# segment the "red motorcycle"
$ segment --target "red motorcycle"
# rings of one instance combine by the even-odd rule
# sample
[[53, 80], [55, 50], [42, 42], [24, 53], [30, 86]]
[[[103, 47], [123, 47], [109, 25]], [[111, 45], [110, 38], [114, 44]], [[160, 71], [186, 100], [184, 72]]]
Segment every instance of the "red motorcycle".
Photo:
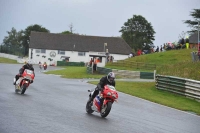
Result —
[[109, 85], [105, 85], [104, 88], [104, 90], [97, 95], [93, 100], [94, 101], [90, 102], [89, 101], [91, 97], [94, 92], [95, 91], [88, 90], [89, 93], [90, 91], [89, 98], [89, 99], [86, 105], [86, 112], [90, 114], [94, 112], [94, 111], [100, 113], [101, 117], [105, 117], [110, 113], [112, 106], [115, 100], [117, 103], [118, 95], [118, 94], [114, 86]]
[[44, 71], [45, 70], [47, 69], [47, 64], [43, 64]]
[[21, 92], [21, 94], [24, 94], [27, 88], [29, 87], [30, 83], [32, 83], [34, 79], [35, 76], [33, 71], [31, 70], [25, 69], [22, 75], [22, 77], [21, 77], [16, 81], [15, 90], [16, 94], [17, 92]]

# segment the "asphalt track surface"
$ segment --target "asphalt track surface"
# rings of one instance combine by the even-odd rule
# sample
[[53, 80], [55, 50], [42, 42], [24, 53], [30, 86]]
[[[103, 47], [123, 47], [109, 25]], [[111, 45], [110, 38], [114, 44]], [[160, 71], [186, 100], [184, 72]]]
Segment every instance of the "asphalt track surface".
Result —
[[[86, 101], [88, 100], [88, 94], [87, 90], [95, 87], [95, 85], [88, 84], [84, 80], [72, 79], [66, 79], [53, 75], [49, 75], [39, 72], [38, 66], [35, 66], [36, 75], [34, 83], [30, 85], [28, 89], [25, 93], [25, 95], [16, 94], [14, 91], [14, 86], [12, 85], [14, 76], [22, 65], [16, 64], [0, 64], [0, 133], [103, 133], [176, 133], [200, 133], [200, 117], [196, 115], [170, 108], [157, 104], [135, 97], [121, 93], [119, 93], [119, 102], [113, 104], [110, 114], [105, 118], [101, 118], [99, 114], [95, 112], [91, 115], [87, 114], [85, 110]], [[48, 69], [58, 69], [55, 67], [48, 67]]]

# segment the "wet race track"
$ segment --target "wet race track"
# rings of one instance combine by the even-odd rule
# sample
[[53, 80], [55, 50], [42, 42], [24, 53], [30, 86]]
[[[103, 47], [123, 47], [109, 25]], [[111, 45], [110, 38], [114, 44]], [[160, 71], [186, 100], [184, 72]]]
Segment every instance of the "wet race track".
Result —
[[[157, 133], [200, 133], [200, 117], [195, 115], [170, 108], [144, 100], [121, 93], [119, 95], [118, 103], [113, 104], [110, 114], [105, 118], [101, 118], [99, 114], [95, 112], [91, 115], [87, 114], [85, 110], [85, 106], [88, 99], [88, 94], [87, 90], [95, 87], [95, 85], [88, 84], [84, 81], [76, 79], [76, 80], [60, 78], [59, 76], [43, 74], [39, 70], [38, 66], [34, 66], [36, 75], [34, 83], [30, 85], [28, 89], [25, 93], [25, 95], [16, 94], [14, 90], [13, 79], [22, 65], [16, 64], [0, 64], [0, 133], [103, 133]], [[58, 69], [55, 67], [49, 67], [46, 69]]]

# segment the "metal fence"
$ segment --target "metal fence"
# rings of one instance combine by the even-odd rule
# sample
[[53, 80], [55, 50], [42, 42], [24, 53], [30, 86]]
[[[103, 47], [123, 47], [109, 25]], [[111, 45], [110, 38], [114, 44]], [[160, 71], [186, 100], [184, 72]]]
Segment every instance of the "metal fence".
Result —
[[20, 56], [24, 56], [25, 54], [25, 48], [23, 47], [21, 47], [13, 45], [10, 46], [0, 45], [0, 53], [10, 54]]
[[159, 89], [164, 90], [178, 94], [200, 101], [200, 81], [188, 79], [182, 78], [171, 76], [156, 75], [156, 88]]

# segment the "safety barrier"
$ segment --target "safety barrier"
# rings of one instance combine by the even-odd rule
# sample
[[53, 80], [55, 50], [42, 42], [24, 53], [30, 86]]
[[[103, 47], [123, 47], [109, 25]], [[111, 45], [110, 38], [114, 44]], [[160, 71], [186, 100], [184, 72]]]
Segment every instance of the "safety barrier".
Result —
[[125, 67], [137, 69], [143, 69], [148, 70], [146, 69], [151, 70], [155, 70], [157, 66], [156, 65], [156, 64], [151, 63], [139, 62], [124, 60], [115, 60], [114, 62], [108, 63], [108, 67], [109, 65], [113, 66], [116, 66]]
[[182, 78], [171, 76], [156, 75], [156, 88], [159, 89], [164, 90], [175, 93], [191, 98], [195, 99], [199, 101], [200, 99], [200, 81], [194, 80], [183, 78]]
[[[110, 72], [114, 72], [116, 76], [121, 77], [119, 78], [132, 79], [156, 79], [154, 78], [155, 76], [155, 72], [157, 71], [151, 72], [145, 72], [135, 71], [123, 70], [113, 69], [101, 67], [97, 67], [97, 72], [103, 74], [108, 74]], [[92, 67], [90, 67], [88, 66], [86, 70], [88, 74], [89, 72], [90, 74], [94, 73], [91, 71], [93, 71]]]
[[109, 74], [107, 73], [112, 72], [112, 69], [108, 68], [101, 67], [97, 67], [97, 72], [103, 74]]
[[87, 73], [92, 74], [92, 67], [87, 67]]
[[198, 52], [193, 52], [195, 51], [191, 52], [192, 61], [195, 62], [199, 61], [199, 59]]
[[85, 66], [85, 63], [83, 62], [71, 62], [61, 61], [57, 61], [57, 66]]

